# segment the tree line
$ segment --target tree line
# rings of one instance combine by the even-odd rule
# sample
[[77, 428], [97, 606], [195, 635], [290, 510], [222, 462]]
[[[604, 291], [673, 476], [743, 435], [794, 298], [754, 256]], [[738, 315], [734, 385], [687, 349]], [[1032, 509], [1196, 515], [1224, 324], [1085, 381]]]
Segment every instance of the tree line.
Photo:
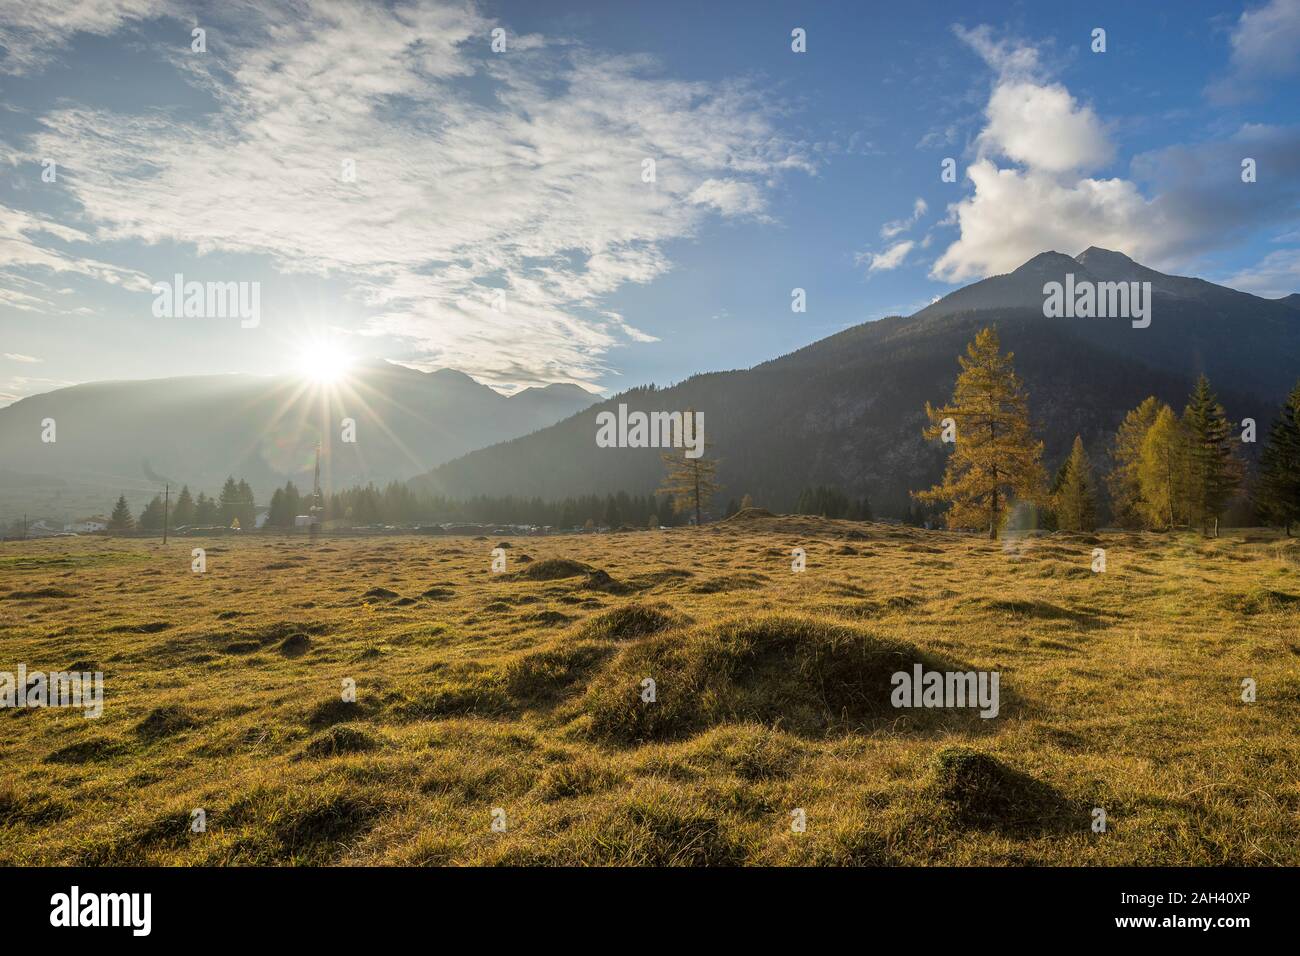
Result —
[[[509, 524], [560, 527], [674, 527], [706, 515], [717, 487], [710, 477], [692, 477], [676, 486], [670, 481], [655, 495], [608, 494], [576, 496], [557, 501], [509, 496], [479, 496], [462, 500], [413, 490], [409, 485], [394, 480], [381, 488], [370, 482], [321, 496], [321, 521], [346, 521], [353, 525], [478, 524]], [[246, 480], [229, 477], [218, 497], [194, 496], [186, 484], [172, 502], [167, 524], [173, 528], [222, 526], [249, 529], [256, 527], [257, 504]], [[852, 499], [834, 486], [807, 487], [799, 497], [796, 513], [854, 520], [871, 520], [871, 508], [867, 497]], [[271, 494], [265, 528], [292, 529], [298, 516], [310, 514], [314, 497], [290, 480]], [[162, 530], [164, 518], [164, 497], [159, 494], [134, 518], [124, 495], [119, 498], [108, 524], [113, 532]], [[723, 515], [728, 517], [755, 504], [748, 493], [739, 501], [731, 498]], [[689, 459], [693, 473], [696, 461], [706, 461], [699, 469], [703, 475], [716, 462], [706, 459]]]
[[[177, 528], [189, 526], [212, 526], [233, 527], [236, 521], [241, 529], [255, 527], [256, 507], [253, 490], [242, 477], [237, 483], [232, 475], [226, 481], [217, 498], [211, 498], [201, 491], [195, 498], [185, 484], [171, 505], [167, 520], [170, 527]], [[119, 532], [137, 529], [150, 531], [163, 529], [165, 507], [164, 496], [158, 493], [142, 510], [138, 518], [133, 516], [124, 495], [120, 496], [111, 513], [108, 525], [109, 530]]]
[[[1300, 518], [1300, 383], [1291, 392], [1274, 422], [1261, 455], [1258, 479], [1246, 489], [1247, 470], [1240, 449], [1244, 438], [1253, 439], [1253, 422], [1231, 422], [1205, 375], [1200, 376], [1181, 413], [1151, 396], [1125, 416], [1111, 442], [1111, 467], [1105, 478], [1112, 522], [1127, 528], [1155, 530], [1194, 528], [1215, 536], [1230, 501], [1247, 492], [1260, 518], [1289, 530]], [[930, 489], [912, 493], [919, 502], [947, 506], [943, 517], [950, 528], [979, 528], [994, 538], [1005, 524], [1011, 505], [1029, 504], [1042, 512], [1041, 527], [1080, 531], [1094, 530], [1100, 522], [1099, 486], [1081, 436], [1076, 436], [1070, 452], [1049, 485], [1041, 462], [1043, 445], [1033, 437], [1025, 388], [1013, 368], [1013, 354], [1002, 354], [996, 330], [982, 329], [959, 358], [960, 369], [951, 402], [936, 409], [927, 403], [925, 437], [953, 444], [942, 480]]]

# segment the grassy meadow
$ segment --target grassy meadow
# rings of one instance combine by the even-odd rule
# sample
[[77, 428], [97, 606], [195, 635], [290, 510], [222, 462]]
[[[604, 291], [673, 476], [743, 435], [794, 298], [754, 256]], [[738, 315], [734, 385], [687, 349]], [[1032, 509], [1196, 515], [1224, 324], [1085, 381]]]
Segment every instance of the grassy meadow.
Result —
[[[0, 864], [1042, 865], [1300, 864], [1300, 543], [1258, 530], [1213, 538], [1118, 533], [1036, 535], [1005, 543], [939, 531], [748, 513], [706, 528], [508, 539], [506, 574], [489, 572], [494, 537], [267, 537], [159, 540], [83, 538], [0, 543], [0, 670], [103, 670], [106, 702], [99, 720], [69, 709], [0, 710]], [[1001, 714], [986, 721], [972, 711], [894, 709], [888, 676], [917, 662], [931, 669], [1000, 671]], [[191, 573], [190, 548], [207, 548], [207, 573]], [[790, 550], [806, 549], [807, 571], [792, 574]], [[205, 809], [207, 832], [191, 833], [192, 809]], [[1107, 812], [1107, 832], [1092, 832], [1093, 807]], [[1106, 549], [1106, 572], [1091, 571], [1093, 548]], [[1242, 679], [1256, 680], [1258, 700], [1242, 702]], [[644, 678], [655, 680], [656, 702], [641, 701]], [[804, 809], [806, 832], [793, 832], [793, 809]], [[341, 699], [347, 678], [356, 681], [356, 703]]]

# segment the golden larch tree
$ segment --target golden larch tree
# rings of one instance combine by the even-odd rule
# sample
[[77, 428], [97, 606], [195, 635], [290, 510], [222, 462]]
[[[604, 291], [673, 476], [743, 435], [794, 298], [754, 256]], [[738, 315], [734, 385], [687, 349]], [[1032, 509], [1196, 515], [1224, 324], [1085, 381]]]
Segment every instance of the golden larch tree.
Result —
[[[723, 487], [716, 482], [717, 460], [707, 458], [702, 454], [698, 457], [688, 457], [685, 448], [678, 451], [660, 455], [668, 471], [656, 495], [672, 495], [673, 508], [676, 513], [681, 513], [694, 509], [696, 526], [702, 525], [702, 515], [712, 498]], [[684, 417], [684, 422], [691, 423], [695, 421], [694, 411], [689, 408]], [[703, 442], [703, 452], [712, 447], [712, 443]]]
[[921, 502], [950, 504], [944, 518], [949, 528], [987, 527], [990, 539], [996, 538], [1011, 499], [1039, 502], [1043, 495], [1042, 443], [1033, 438], [1029, 420], [1027, 397], [1021, 381], [1014, 371], [1012, 353], [1002, 354], [996, 329], [984, 328], [958, 359], [961, 368], [950, 404], [939, 408], [925, 405], [930, 424], [923, 432], [929, 440], [951, 437], [953, 445], [942, 482], [926, 491], [912, 493]]
[[1070, 455], [1065, 465], [1063, 477], [1059, 488], [1053, 497], [1052, 506], [1056, 516], [1058, 529], [1064, 531], [1092, 531], [1096, 529], [1096, 505], [1092, 467], [1080, 436], [1076, 435]]
[[1143, 445], [1149, 431], [1165, 404], [1151, 395], [1135, 409], [1128, 412], [1115, 434], [1112, 452], [1113, 468], [1107, 477], [1107, 484], [1110, 492], [1112, 515], [1115, 522], [1126, 528], [1141, 528], [1146, 521], [1146, 511], [1142, 502], [1139, 472]]

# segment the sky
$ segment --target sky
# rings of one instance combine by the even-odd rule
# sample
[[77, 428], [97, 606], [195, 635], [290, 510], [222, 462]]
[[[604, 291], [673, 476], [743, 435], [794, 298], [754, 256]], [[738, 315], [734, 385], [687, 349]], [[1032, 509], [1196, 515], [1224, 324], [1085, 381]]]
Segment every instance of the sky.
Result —
[[[1119, 250], [1148, 265], [1276, 298], [1300, 288], [1300, 1], [1057, 4], [1036, 2], [674, 2], [291, 3], [163, 0], [0, 0], [0, 404], [81, 381], [222, 373], [291, 374], [313, 356], [384, 359], [424, 369], [453, 367], [503, 391], [568, 380], [606, 395], [649, 382], [667, 385], [703, 371], [749, 367], [862, 322], [913, 312], [959, 286], [1015, 267], [1049, 248], [1073, 255], [1092, 245]], [[257, 325], [230, 316], [157, 314], [158, 285], [184, 281], [257, 284]], [[1254, 160], [1255, 182], [1243, 182], [1244, 159]]]

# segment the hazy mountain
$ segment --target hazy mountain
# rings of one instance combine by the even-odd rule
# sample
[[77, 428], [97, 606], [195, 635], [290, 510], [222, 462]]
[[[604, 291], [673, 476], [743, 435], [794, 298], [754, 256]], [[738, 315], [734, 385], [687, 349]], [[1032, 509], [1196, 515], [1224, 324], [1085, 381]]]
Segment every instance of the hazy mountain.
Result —
[[[468, 451], [542, 428], [589, 406], [594, 397], [576, 385], [557, 384], [505, 396], [457, 371], [443, 370], [427, 373], [379, 361], [360, 364], [337, 388], [308, 385], [298, 378], [225, 375], [84, 384], [26, 398], [0, 410], [0, 487], [11, 504], [20, 489], [31, 489], [34, 481], [56, 487], [69, 483], [82, 498], [97, 494], [106, 509], [121, 490], [137, 500], [167, 480], [215, 493], [227, 475], [246, 476], [263, 501], [272, 486], [291, 478], [310, 488], [317, 439], [327, 448], [325, 476], [334, 486], [409, 478]], [[342, 442], [342, 419], [356, 420], [356, 443]], [[42, 420], [55, 419], [56, 442], [42, 443]]]
[[[941, 471], [945, 452], [920, 437], [924, 403], [947, 401], [958, 369], [956, 358], [981, 327], [995, 324], [1029, 390], [1031, 412], [1045, 442], [1049, 470], [1063, 459], [1075, 433], [1082, 433], [1095, 462], [1104, 463], [1108, 439], [1126, 411], [1152, 393], [1180, 409], [1198, 373], [1207, 372], [1232, 418], [1255, 417], [1263, 429], [1300, 373], [1300, 311], [1289, 300], [1268, 300], [1196, 279], [1161, 274], [1115, 252], [1092, 247], [1075, 258], [1051, 251], [1038, 255], [1013, 272], [965, 286], [915, 314], [863, 324], [748, 370], [699, 375], [669, 389], [634, 390], [535, 434], [471, 453], [416, 479], [415, 484], [453, 495], [512, 494], [553, 498], [581, 493], [650, 492], [663, 472], [657, 449], [601, 449], [595, 445], [595, 414], [623, 403], [645, 410], [698, 410], [704, 412], [706, 436], [719, 459], [724, 499], [751, 493], [759, 504], [786, 509], [805, 485], [834, 484], [853, 495], [868, 493], [881, 514], [902, 513], [908, 490], [927, 486]], [[1150, 281], [1153, 318], [1148, 328], [1135, 328], [1123, 318], [1044, 318], [1043, 286], [1070, 273], [1079, 281]]]

